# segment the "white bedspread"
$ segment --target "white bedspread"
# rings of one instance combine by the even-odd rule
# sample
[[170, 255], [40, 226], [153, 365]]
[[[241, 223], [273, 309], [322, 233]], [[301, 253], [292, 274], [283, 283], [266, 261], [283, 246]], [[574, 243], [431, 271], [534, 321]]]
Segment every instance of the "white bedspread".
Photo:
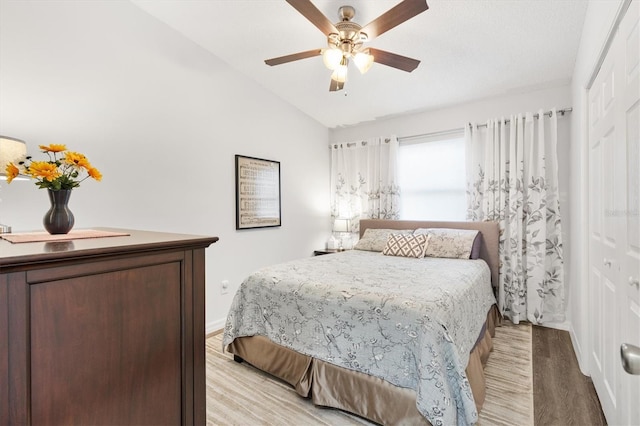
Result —
[[340, 253], [302, 259], [265, 268], [253, 274], [245, 280], [236, 294], [227, 319], [223, 341], [225, 347], [237, 337], [259, 335], [267, 337], [275, 343], [336, 365], [382, 378], [395, 385], [416, 390], [418, 410], [434, 425], [469, 424], [477, 422], [478, 416], [465, 371], [470, 352], [480, 332], [491, 305], [496, 303], [491, 289], [489, 268], [484, 261], [430, 258], [419, 259], [387, 256], [374, 252], [354, 250]]

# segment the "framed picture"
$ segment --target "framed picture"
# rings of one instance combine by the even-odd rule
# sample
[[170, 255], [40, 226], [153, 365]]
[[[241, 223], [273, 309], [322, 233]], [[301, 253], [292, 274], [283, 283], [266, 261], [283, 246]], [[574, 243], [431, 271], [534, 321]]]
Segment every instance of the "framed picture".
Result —
[[281, 226], [281, 215], [280, 162], [244, 156], [235, 155], [236, 207], [236, 230], [244, 229]]

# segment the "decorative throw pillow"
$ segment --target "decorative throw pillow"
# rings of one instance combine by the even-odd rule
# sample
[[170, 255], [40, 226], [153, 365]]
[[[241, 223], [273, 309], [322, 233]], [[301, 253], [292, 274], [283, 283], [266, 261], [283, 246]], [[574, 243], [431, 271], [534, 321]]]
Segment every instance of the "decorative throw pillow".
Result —
[[425, 257], [455, 258], [464, 259], [470, 259], [472, 250], [473, 244], [479, 231], [477, 230], [451, 229], [447, 228], [420, 228], [415, 230], [414, 235], [426, 234], [430, 236], [429, 243], [425, 252]]
[[401, 230], [368, 228], [365, 231], [361, 239], [355, 244], [354, 249], [359, 250], [372, 251], [381, 252], [386, 245], [389, 234], [393, 233], [398, 234], [404, 234], [411, 235], [414, 230]]
[[470, 259], [479, 259], [480, 257], [480, 248], [482, 244], [482, 234], [479, 230], [473, 242], [473, 243], [470, 256]]
[[420, 258], [424, 257], [425, 250], [428, 245], [428, 243], [430, 236], [423, 234], [419, 235], [395, 234], [391, 233], [388, 237], [387, 243], [382, 252], [382, 255]]

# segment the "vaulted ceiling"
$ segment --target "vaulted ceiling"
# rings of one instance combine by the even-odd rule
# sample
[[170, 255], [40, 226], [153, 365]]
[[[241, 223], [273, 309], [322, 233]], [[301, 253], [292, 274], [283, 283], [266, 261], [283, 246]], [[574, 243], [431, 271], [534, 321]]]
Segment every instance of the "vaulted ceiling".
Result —
[[[376, 63], [362, 76], [354, 66], [349, 67], [349, 78], [343, 91], [329, 92], [331, 71], [325, 68], [320, 56], [271, 67], [264, 63], [265, 59], [326, 47], [326, 36], [284, 0], [133, 0], [134, 4], [195, 42], [239, 71], [329, 128], [351, 125], [405, 113], [439, 108], [495, 96], [563, 85], [570, 82], [587, 6], [586, 0], [428, 0], [429, 9], [367, 43], [370, 46], [420, 60], [419, 68], [409, 73]], [[353, 20], [363, 26], [396, 5], [400, 1], [342, 0], [312, 0], [315, 6], [333, 22], [338, 22], [338, 7], [345, 5], [353, 6], [357, 12]]]

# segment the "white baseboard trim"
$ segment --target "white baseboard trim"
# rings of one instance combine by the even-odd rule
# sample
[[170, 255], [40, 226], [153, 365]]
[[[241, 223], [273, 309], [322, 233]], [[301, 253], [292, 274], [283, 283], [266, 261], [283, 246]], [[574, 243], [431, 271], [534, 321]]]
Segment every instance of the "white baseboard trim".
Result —
[[590, 376], [590, 372], [585, 363], [583, 357], [583, 351], [576, 336], [575, 331], [572, 326], [569, 331], [572, 344], [578, 363], [579, 368], [582, 374], [586, 376]]
[[223, 329], [225, 325], [226, 319], [227, 318], [223, 318], [207, 323], [205, 326], [205, 335], [208, 335], [212, 333]]

